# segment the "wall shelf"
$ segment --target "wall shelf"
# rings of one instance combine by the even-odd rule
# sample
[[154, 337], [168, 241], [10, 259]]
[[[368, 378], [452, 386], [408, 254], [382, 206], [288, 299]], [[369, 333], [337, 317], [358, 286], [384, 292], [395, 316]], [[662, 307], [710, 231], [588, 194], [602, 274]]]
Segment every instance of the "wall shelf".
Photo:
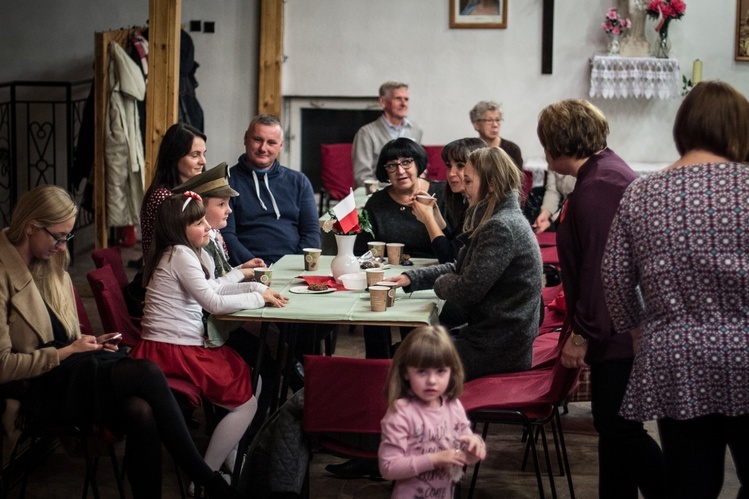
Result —
[[649, 57], [633, 58], [614, 56], [594, 55], [591, 61], [590, 97], [601, 97], [605, 99], [618, 98], [650, 98], [668, 99], [680, 96], [681, 92], [681, 75], [678, 60], [674, 59], [665, 59]]

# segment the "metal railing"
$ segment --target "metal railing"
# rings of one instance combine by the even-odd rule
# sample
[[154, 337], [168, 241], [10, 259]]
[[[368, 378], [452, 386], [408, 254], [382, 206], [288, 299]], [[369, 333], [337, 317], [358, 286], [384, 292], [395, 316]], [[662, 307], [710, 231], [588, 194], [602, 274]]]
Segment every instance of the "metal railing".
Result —
[[[74, 158], [85, 102], [92, 85], [92, 79], [73, 82], [33, 81], [16, 81], [0, 84], [0, 226], [8, 227], [11, 212], [20, 196], [32, 188], [44, 184], [52, 184], [64, 187], [72, 193], [80, 206], [84, 194], [85, 182], [80, 180], [88, 177], [90, 171], [78, 172], [74, 170]], [[93, 223], [93, 213], [81, 208], [76, 225], [76, 229]]]

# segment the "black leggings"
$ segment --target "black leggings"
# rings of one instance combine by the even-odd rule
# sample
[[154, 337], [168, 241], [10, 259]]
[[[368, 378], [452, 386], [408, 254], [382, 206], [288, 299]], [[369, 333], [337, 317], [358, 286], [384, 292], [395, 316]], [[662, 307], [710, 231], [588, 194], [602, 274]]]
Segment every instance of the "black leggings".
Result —
[[730, 449], [740, 486], [737, 498], [742, 499], [749, 497], [749, 414], [733, 417], [717, 414], [713, 414], [686, 420], [662, 419], [657, 422], [666, 464], [666, 473], [668, 485], [668, 498], [697, 499], [717, 498], [720, 494], [724, 479], [724, 467], [726, 456], [726, 446]]
[[599, 435], [598, 453], [599, 457], [599, 497], [609, 499], [637, 499], [639, 490], [645, 498], [663, 498], [665, 494], [665, 466], [662, 453], [658, 445], [645, 429], [643, 423], [626, 419], [619, 415], [619, 412], [632, 368], [632, 359], [625, 360], [611, 360], [591, 365], [591, 405], [594, 425]]
[[169, 387], [162, 371], [155, 363], [147, 360], [126, 358], [116, 363], [112, 371], [112, 386], [116, 407], [116, 424], [127, 434], [125, 455], [127, 460], [126, 471], [135, 498], [161, 497], [162, 462], [161, 451], [162, 442], [182, 470], [197, 484], [205, 484], [213, 474], [198, 451], [186, 426], [183, 415]]

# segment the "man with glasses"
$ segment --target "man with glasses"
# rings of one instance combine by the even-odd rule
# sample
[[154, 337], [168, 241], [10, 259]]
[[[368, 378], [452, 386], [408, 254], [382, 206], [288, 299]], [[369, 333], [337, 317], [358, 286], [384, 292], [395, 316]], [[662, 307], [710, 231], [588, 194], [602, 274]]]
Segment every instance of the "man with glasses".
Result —
[[379, 104], [383, 110], [383, 114], [376, 120], [361, 127], [354, 138], [352, 152], [355, 186], [360, 187], [368, 180], [375, 180], [375, 170], [382, 147], [391, 140], [401, 137], [410, 138], [420, 144], [422, 136], [422, 130], [406, 118], [409, 106], [408, 84], [389, 80], [381, 85], [379, 91]]
[[522, 171], [523, 163], [523, 159], [521, 151], [518, 145], [506, 139], [500, 137], [500, 127], [503, 120], [501, 108], [498, 103], [491, 101], [479, 101], [471, 110], [469, 114], [470, 118], [475, 130], [479, 133], [479, 137], [490, 147], [497, 147], [503, 149], [510, 157], [518, 168]]

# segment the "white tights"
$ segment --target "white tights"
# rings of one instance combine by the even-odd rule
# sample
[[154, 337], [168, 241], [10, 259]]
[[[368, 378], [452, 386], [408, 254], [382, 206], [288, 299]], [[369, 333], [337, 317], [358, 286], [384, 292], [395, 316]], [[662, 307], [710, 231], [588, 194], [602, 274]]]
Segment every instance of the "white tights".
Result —
[[[259, 395], [262, 387], [262, 382], [258, 378], [258, 386], [255, 394], [246, 402], [239, 406], [233, 408], [229, 407], [225, 407], [229, 412], [223, 417], [214, 430], [209, 443], [205, 456], [205, 463], [213, 470], [219, 470], [222, 464], [227, 458], [231, 451], [235, 449], [241, 438], [252, 421], [257, 411], [258, 404], [256, 395]], [[231, 469], [234, 463], [227, 463]]]

